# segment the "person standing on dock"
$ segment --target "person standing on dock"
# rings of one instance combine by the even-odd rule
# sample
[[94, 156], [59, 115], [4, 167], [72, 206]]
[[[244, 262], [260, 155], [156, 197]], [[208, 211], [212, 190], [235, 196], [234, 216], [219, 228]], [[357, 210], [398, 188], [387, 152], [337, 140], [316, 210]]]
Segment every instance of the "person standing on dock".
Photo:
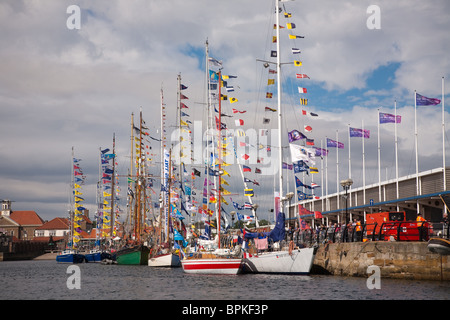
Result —
[[424, 222], [426, 221], [422, 216], [420, 212], [417, 215], [417, 216], [416, 220], [419, 233], [419, 241], [422, 241], [424, 238], [425, 233], [424, 232]]

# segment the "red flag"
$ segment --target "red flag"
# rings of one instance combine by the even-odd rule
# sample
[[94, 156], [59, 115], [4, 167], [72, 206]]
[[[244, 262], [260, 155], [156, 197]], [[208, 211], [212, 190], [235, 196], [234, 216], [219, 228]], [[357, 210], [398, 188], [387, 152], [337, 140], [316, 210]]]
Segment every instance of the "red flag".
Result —
[[312, 127], [308, 125], [305, 125], [304, 128], [305, 131], [310, 132], [312, 131]]
[[305, 74], [296, 74], [296, 78], [300, 79], [305, 78], [311, 79]]
[[315, 219], [319, 219], [322, 218], [322, 213], [318, 211], [315, 211], [314, 213], [314, 217]]

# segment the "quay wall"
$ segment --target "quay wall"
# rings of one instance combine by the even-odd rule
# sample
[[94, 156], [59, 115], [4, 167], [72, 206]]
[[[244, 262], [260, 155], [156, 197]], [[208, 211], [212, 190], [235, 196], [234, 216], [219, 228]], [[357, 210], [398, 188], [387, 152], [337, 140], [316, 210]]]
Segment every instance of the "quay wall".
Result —
[[321, 244], [316, 253], [315, 259], [313, 264], [312, 273], [321, 273], [345, 276], [356, 276], [367, 277], [373, 273], [368, 274], [367, 270], [369, 266], [374, 265], [380, 267], [381, 278], [409, 279], [414, 280], [439, 280], [450, 281], [450, 256], [443, 256], [430, 252], [427, 247], [427, 242], [400, 242], [378, 241], [370, 241], [368, 242], [334, 243]]

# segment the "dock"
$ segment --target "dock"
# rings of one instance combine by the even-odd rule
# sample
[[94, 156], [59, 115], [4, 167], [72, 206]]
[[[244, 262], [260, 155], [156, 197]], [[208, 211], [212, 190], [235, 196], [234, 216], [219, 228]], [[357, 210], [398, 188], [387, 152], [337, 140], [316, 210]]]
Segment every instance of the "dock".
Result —
[[367, 270], [369, 266], [379, 266], [382, 278], [416, 280], [427, 280], [450, 281], [450, 255], [440, 255], [429, 251], [427, 247], [427, 242], [406, 242], [384, 241], [370, 241], [366, 242], [334, 243], [320, 244], [315, 257], [312, 274], [327, 274], [345, 276], [367, 277], [370, 275]]

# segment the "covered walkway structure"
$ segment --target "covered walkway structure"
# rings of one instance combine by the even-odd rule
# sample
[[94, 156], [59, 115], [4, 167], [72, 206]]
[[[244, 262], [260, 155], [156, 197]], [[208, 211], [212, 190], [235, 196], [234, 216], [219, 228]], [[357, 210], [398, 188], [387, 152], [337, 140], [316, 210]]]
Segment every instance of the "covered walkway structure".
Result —
[[[418, 212], [429, 222], [440, 222], [446, 209], [445, 202], [441, 199], [450, 196], [450, 167], [434, 169], [386, 181], [357, 188], [349, 188], [340, 192], [321, 197], [317, 199], [291, 203], [288, 212], [288, 219], [291, 226], [295, 226], [299, 216], [313, 227], [318, 224], [327, 226], [333, 223], [351, 222], [355, 218], [365, 223], [367, 213], [389, 211], [406, 211], [406, 220], [415, 220]], [[315, 219], [315, 212], [321, 212], [322, 218]], [[302, 206], [305, 210], [301, 210]]]

